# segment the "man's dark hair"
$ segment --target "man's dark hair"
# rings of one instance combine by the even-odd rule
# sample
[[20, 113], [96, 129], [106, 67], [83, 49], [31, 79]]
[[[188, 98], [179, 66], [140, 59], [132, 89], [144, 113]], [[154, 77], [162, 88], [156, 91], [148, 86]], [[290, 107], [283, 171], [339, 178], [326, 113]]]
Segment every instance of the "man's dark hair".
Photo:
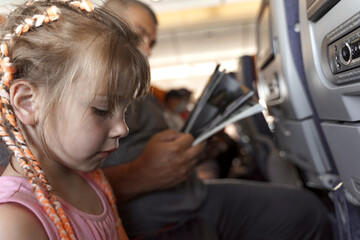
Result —
[[151, 8], [150, 6], [140, 1], [136, 0], [109, 0], [104, 3], [105, 8], [108, 7], [108, 9], [112, 9], [112, 6], [117, 6], [121, 5], [125, 7], [126, 8], [130, 6], [131, 5], [136, 5], [146, 10], [149, 14], [156, 26], [158, 25], [158, 21], [155, 13]]
[[182, 97], [182, 96], [178, 90], [171, 90], [166, 93], [164, 101], [167, 102], [170, 100], [168, 99], [175, 98], [180, 99], [181, 101]]
[[157, 24], [158, 26], [158, 21], [155, 13], [150, 7], [150, 6], [140, 1], [136, 0], [127, 0], [130, 4], [134, 4], [139, 6], [145, 9], [150, 15], [156, 26]]

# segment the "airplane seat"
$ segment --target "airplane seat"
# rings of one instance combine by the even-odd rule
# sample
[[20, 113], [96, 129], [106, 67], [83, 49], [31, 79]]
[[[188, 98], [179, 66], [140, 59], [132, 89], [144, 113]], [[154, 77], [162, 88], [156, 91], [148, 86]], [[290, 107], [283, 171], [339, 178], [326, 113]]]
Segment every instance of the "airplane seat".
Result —
[[319, 137], [327, 157], [331, 170], [329, 170], [330, 175], [320, 176], [328, 180], [333, 182], [329, 185], [327, 183], [327, 188], [335, 186], [340, 180], [339, 179], [337, 171], [329, 146], [327, 142], [323, 131], [320, 124], [320, 120], [310, 94], [309, 87], [307, 84], [305, 70], [303, 62], [301, 40], [300, 36], [299, 21], [299, 4], [297, 0], [291, 1], [284, 1], [284, 5], [286, 13], [287, 31], [289, 37], [289, 41], [292, 46], [298, 46], [291, 48], [292, 54], [298, 75], [304, 89], [305, 94], [309, 101], [310, 106], [312, 113], [312, 118]]
[[305, 186], [323, 189], [327, 191], [333, 188], [339, 181], [334, 163], [315, 111], [307, 87], [303, 64], [300, 36], [298, 29], [299, 15], [298, 0], [263, 0], [257, 22], [257, 43], [258, 51], [256, 57], [256, 64], [259, 80], [257, 88], [260, 100], [266, 102], [268, 115], [272, 117], [273, 133], [280, 150], [280, 156], [297, 166], [300, 170]]
[[360, 34], [360, 1], [346, 0], [329, 0], [325, 1], [315, 0], [299, 0], [300, 24], [302, 52], [307, 83], [311, 97], [320, 120], [320, 124], [330, 148], [332, 156], [342, 182], [332, 191], [338, 218], [341, 224], [340, 231], [342, 239], [360, 239], [359, 229], [360, 225], [360, 163], [359, 159], [360, 153], [360, 113], [359, 109], [360, 103], [360, 56], [359, 52]]
[[[259, 170], [264, 178], [264, 180], [274, 182], [299, 186], [299, 178], [297, 170], [292, 165], [287, 162], [282, 161], [279, 157], [279, 150], [274, 140], [273, 135], [262, 113], [259, 113], [242, 120], [237, 123], [240, 134], [246, 135], [249, 139], [249, 142], [251, 146], [251, 154], [256, 163]], [[254, 56], [244, 55], [239, 58], [239, 66], [236, 76], [242, 86], [243, 85], [254, 92], [257, 96], [256, 87], [257, 77], [255, 67], [255, 60]]]
[[[257, 96], [256, 86], [255, 88], [256, 83], [256, 79], [257, 79], [255, 67], [255, 61], [254, 56], [244, 55], [245, 56], [241, 56], [239, 62], [239, 66], [237, 74], [237, 79], [239, 79], [240, 83], [246, 87], [250, 90], [254, 91], [255, 95]], [[252, 117], [257, 128], [259, 133], [268, 137], [273, 138], [272, 134], [266, 122], [263, 114], [259, 113], [260, 114], [253, 115]]]

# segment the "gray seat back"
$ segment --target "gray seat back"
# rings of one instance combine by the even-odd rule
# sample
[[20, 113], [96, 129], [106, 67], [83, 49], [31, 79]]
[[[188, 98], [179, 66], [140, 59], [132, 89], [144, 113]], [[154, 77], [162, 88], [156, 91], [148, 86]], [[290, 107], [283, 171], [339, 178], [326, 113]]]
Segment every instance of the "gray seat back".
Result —
[[298, 29], [299, 13], [298, 0], [264, 0], [260, 12], [257, 25], [257, 43], [258, 47], [257, 62], [257, 70], [259, 75], [258, 92], [261, 99], [265, 101], [268, 108], [269, 115], [273, 117], [273, 132], [280, 148], [282, 150], [281, 155], [286, 159], [292, 162], [302, 170], [304, 181], [309, 186], [330, 189], [334, 187], [334, 182], [337, 182], [337, 171], [333, 162], [331, 154], [320, 125], [319, 119], [313, 105], [308, 90], [304, 69], [300, 36]]
[[349, 0], [319, 1], [313, 2], [309, 1], [299, 1], [300, 6], [300, 20], [301, 40], [306, 77], [312, 99], [321, 122], [321, 125], [328, 143], [341, 179], [343, 182], [349, 199], [360, 203], [360, 163], [359, 159], [360, 153], [360, 67], [358, 55], [358, 44], [357, 40], [360, 35], [360, 1]]

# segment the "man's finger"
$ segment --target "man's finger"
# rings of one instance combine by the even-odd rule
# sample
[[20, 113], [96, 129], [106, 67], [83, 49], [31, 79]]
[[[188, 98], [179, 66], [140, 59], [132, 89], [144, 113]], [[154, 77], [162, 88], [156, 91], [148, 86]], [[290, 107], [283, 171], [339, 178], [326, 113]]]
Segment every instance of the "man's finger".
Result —
[[173, 130], [166, 130], [161, 132], [157, 134], [155, 135], [157, 136], [155, 136], [157, 140], [162, 141], [173, 141], [180, 137], [182, 134]]

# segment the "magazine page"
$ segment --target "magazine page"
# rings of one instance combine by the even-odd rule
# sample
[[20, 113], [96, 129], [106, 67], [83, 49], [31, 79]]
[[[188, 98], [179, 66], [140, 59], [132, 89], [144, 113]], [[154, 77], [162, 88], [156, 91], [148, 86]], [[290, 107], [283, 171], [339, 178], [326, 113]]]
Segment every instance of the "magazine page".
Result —
[[207, 139], [223, 129], [228, 125], [261, 112], [265, 109], [264, 108], [261, 104], [258, 103], [252, 106], [248, 104], [240, 109], [234, 113], [226, 120], [215, 127], [206, 131], [201, 133], [194, 141], [192, 145], [195, 145]]
[[[230, 74], [224, 72], [219, 73], [215, 83], [211, 88], [207, 88], [205, 93], [201, 96], [196, 106], [193, 111], [194, 113], [190, 115], [191, 120], [188, 120], [183, 132], [187, 133], [191, 133], [196, 138], [205, 128], [213, 125], [229, 116], [229, 115], [249, 99], [254, 93], [249, 93], [248, 89], [244, 87], [241, 87], [239, 82]], [[212, 122], [215, 120], [215, 123]]]
[[197, 143], [206, 139], [222, 129], [227, 125], [260, 112], [263, 110], [262, 106], [256, 102], [259, 102], [254, 96], [254, 92], [243, 86], [240, 83], [233, 75], [224, 71], [219, 71], [219, 64], [215, 69], [215, 70], [200, 97], [183, 128], [183, 132], [192, 134], [196, 140]]
[[224, 71], [220, 73], [219, 69], [220, 65], [217, 65], [217, 66], [208, 83], [202, 93], [199, 99], [184, 125], [183, 128], [182, 132], [187, 133], [191, 133], [191, 130], [194, 129], [194, 125], [198, 118], [200, 114], [202, 114], [204, 108], [208, 109], [205, 111], [211, 111], [211, 107], [207, 106], [206, 105], [207, 102], [210, 96], [219, 83], [223, 77], [225, 73]]

